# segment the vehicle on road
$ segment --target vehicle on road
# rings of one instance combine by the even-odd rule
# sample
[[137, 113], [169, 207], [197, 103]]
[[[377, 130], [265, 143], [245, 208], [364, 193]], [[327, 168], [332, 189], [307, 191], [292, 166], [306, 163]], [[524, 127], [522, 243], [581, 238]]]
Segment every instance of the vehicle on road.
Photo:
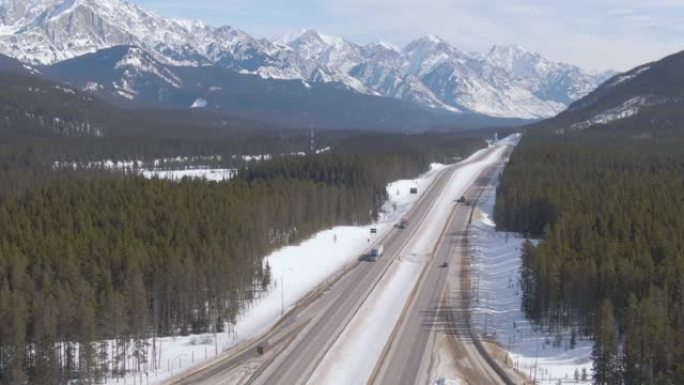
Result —
[[444, 262], [439, 266], [442, 268], [446, 268], [450, 265], [449, 264], [448, 262]]
[[467, 204], [467, 200], [466, 200], [465, 196], [461, 196], [457, 201], [457, 203], [466, 204]]
[[372, 261], [376, 261], [378, 257], [380, 257], [382, 254], [384, 250], [384, 249], [383, 245], [379, 245], [376, 247], [372, 248], [370, 253], [369, 255], [369, 259]]
[[401, 229], [403, 229], [407, 227], [409, 223], [409, 222], [408, 218], [404, 217], [403, 217], [395, 227]]

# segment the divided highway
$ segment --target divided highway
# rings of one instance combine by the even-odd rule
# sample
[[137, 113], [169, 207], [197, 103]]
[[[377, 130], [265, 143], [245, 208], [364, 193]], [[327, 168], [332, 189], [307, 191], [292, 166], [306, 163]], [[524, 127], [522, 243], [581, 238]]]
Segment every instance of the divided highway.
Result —
[[[434, 256], [426, 265], [420, 281], [415, 288], [412, 296], [404, 311], [404, 317], [395, 327], [394, 333], [385, 350], [385, 354], [378, 363], [373, 377], [369, 383], [376, 385], [398, 385], [431, 384], [434, 379], [429, 378], [434, 352], [432, 344], [436, 332], [443, 332], [449, 335], [455, 360], [468, 363], [459, 368], [468, 383], [506, 385], [505, 381], [477, 350], [471, 338], [468, 321], [468, 313], [467, 292], [459, 292], [449, 298], [446, 292], [448, 279], [468, 280], [467, 273], [463, 268], [463, 258], [467, 250], [467, 229], [474, 205], [455, 205], [450, 219], [436, 247]], [[495, 170], [493, 166], [487, 168], [465, 194], [468, 203], [478, 201], [481, 190], [488, 184]]]
[[[255, 340], [237, 347], [210, 363], [175, 378], [166, 384], [184, 384], [208, 385], [223, 384], [290, 385], [306, 384], [325, 356], [379, 283], [390, 266], [419, 232], [428, 231], [422, 225], [438, 199], [444, 199], [443, 194], [454, 173], [462, 167], [480, 161], [499, 149], [495, 147], [481, 152], [465, 161], [441, 171], [415, 204], [408, 215], [409, 225], [404, 229], [394, 229], [385, 234], [376, 242], [384, 244], [384, 254], [375, 262], [358, 261], [350, 266], [329, 283], [304, 298], [271, 329]], [[443, 293], [449, 268], [437, 268], [441, 264], [452, 259], [454, 245], [446, 241], [448, 234], [465, 231], [465, 206], [457, 206], [431, 260], [426, 262], [425, 269], [401, 320], [396, 328], [386, 354], [378, 365], [373, 377], [373, 383], [384, 384], [409, 384], [424, 383], [420, 376], [425, 370], [425, 359], [429, 354], [427, 349], [432, 327], [424, 324], [424, 310], [437, 307]], [[257, 347], [263, 347], [263, 357], [258, 352]]]

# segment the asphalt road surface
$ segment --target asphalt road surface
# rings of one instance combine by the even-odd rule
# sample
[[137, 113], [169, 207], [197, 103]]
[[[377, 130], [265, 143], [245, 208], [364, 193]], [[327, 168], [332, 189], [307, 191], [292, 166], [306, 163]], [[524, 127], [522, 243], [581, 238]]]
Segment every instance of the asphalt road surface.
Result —
[[431, 384], [433, 379], [428, 378], [430, 362], [434, 353], [430, 344], [435, 333], [439, 331], [448, 334], [453, 345], [451, 350], [456, 361], [465, 363], [460, 370], [470, 384], [505, 384], [499, 376], [480, 354], [473, 344], [468, 328], [468, 306], [458, 295], [453, 298], [445, 298], [447, 279], [463, 279], [461, 272], [462, 258], [467, 248], [467, 228], [472, 208], [482, 188], [487, 185], [495, 169], [489, 166], [468, 190], [465, 195], [470, 205], [456, 204], [453, 209], [450, 220], [437, 246], [433, 259], [426, 264], [425, 269], [404, 312], [402, 319], [396, 326], [385, 353], [377, 365], [371, 384], [384, 385], [398, 385]]
[[[439, 173], [408, 214], [409, 224], [405, 229], [393, 229], [375, 243], [384, 245], [384, 254], [375, 262], [368, 262], [362, 257], [336, 278], [303, 299], [270, 330], [260, 337], [233, 349], [211, 362], [172, 379], [167, 384], [221, 385], [225, 384], [292, 385], [305, 384], [315, 369], [385, 273], [389, 266], [417, 231], [421, 231], [421, 223], [446, 185], [454, 171], [464, 163], [446, 168]], [[411, 306], [399, 326], [413, 332], [398, 334], [397, 349], [393, 348], [385, 376], [378, 377], [383, 384], [415, 384], [420, 373], [425, 350], [432, 327], [424, 324], [423, 310], [433, 308], [444, 289], [448, 268], [436, 268], [441, 263], [452, 258], [450, 237], [443, 238], [436, 256], [427, 266], [428, 272], [420, 282], [420, 289]], [[462, 209], [458, 207], [447, 234], [455, 234], [464, 229]], [[477, 161], [488, 155], [488, 150], [465, 162]], [[264, 353], [261, 357], [256, 349], [262, 345]], [[253, 370], [239, 370], [247, 365]], [[399, 382], [392, 382], [392, 378], [399, 378]], [[412, 347], [402, 352], [405, 346]]]

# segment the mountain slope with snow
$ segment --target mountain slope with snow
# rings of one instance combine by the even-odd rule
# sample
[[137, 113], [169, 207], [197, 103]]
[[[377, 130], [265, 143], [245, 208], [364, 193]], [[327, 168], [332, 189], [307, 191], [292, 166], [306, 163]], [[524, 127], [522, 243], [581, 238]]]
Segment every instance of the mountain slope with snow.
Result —
[[307, 82], [300, 80], [271, 79], [241, 74], [220, 66], [175, 66], [161, 62], [138, 47], [126, 46], [117, 46], [40, 68], [45, 76], [60, 80], [108, 101], [128, 107], [190, 109], [255, 120], [279, 126], [302, 127], [377, 129], [418, 131], [438, 126], [467, 128], [488, 125], [516, 124], [520, 122], [489, 119], [481, 116], [460, 116], [434, 113], [406, 101], [358, 93], [336, 83]]
[[[0, 2], [0, 52], [32, 65], [50, 65], [117, 46], [138, 47], [143, 54], [165, 65], [193, 68], [216, 66], [244, 75], [257, 75], [265, 79], [300, 80], [305, 84], [326, 83], [357, 93], [399, 99], [430, 109], [456, 114], [471, 114], [502, 118], [536, 119], [553, 116], [600, 84], [608, 75], [587, 73], [574, 66], [552, 62], [517, 46], [495, 46], [485, 55], [463, 51], [436, 36], [428, 36], [409, 43], [403, 49], [384, 43], [361, 45], [312, 30], [302, 30], [274, 41], [255, 38], [244, 32], [228, 26], [215, 28], [202, 23], [162, 17], [124, 0], [5, 0]], [[134, 84], [136, 77], [131, 75], [128, 84], [120, 85], [122, 97], [135, 100], [136, 94], [128, 91], [144, 86]], [[143, 63], [131, 62], [126, 67], [131, 72], [150, 72]], [[145, 67], [135, 69], [135, 63]], [[167, 82], [173, 78], [161, 76]]]
[[684, 122], [684, 73], [681, 69], [684, 65], [684, 50], [652, 63], [645, 64], [611, 78], [586, 96], [571, 104], [569, 108], [554, 118], [537, 124], [537, 126], [548, 128], [560, 133], [611, 126], [616, 128], [643, 131], [666, 130], [680, 127]]

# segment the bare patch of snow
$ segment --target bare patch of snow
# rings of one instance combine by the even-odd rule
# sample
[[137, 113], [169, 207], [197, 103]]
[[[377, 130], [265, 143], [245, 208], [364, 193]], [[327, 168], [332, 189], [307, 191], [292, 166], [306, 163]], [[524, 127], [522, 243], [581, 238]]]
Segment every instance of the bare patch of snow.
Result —
[[87, 82], [86, 84], [83, 88], [84, 91], [95, 92], [99, 90], [103, 89], [103, 86], [96, 82], [94, 82], [90, 81], [92, 82]]
[[68, 88], [57, 85], [57, 86], [53, 87], [58, 90], [68, 94], [75, 95], [76, 93], [77, 92], [72, 89]]
[[208, 104], [207, 100], [201, 98], [197, 98], [193, 103], [190, 108], [206, 108]]
[[209, 167], [196, 166], [188, 167], [189, 164], [196, 164], [200, 162], [208, 163], [219, 162], [223, 159], [220, 155], [212, 155], [208, 156], [181, 156], [155, 159], [150, 161], [136, 160], [116, 160], [112, 159], [84, 162], [72, 162], [56, 161], [52, 164], [53, 169], [93, 169], [116, 170], [140, 170], [147, 167], [151, 171], [158, 171], [172, 169], [178, 170], [199, 169], [209, 169]]
[[611, 82], [610, 87], [613, 87], [618, 85], [626, 81], [630, 80], [634, 78], [640, 74], [650, 69], [650, 65], [644, 65], [646, 66], [639, 67], [618, 77], [613, 81]]
[[647, 96], [638, 96], [625, 101], [620, 105], [596, 115], [588, 120], [571, 125], [569, 129], [578, 130], [583, 130], [592, 126], [599, 125], [604, 125], [619, 120], [631, 117], [639, 113], [642, 108], [649, 107], [667, 102], [667, 99]]
[[156, 178], [165, 180], [178, 181], [185, 179], [183, 178], [197, 179], [214, 182], [220, 182], [229, 180], [233, 178], [238, 171], [235, 169], [213, 169], [193, 168], [195, 169], [171, 170], [149, 170], [145, 169], [139, 171], [141, 175], [148, 179]]
[[234, 155], [233, 158], [236, 159], [240, 158], [244, 161], [248, 162], [255, 161], [263, 161], [272, 159], [272, 155], [268, 154], [261, 154], [257, 155]]

